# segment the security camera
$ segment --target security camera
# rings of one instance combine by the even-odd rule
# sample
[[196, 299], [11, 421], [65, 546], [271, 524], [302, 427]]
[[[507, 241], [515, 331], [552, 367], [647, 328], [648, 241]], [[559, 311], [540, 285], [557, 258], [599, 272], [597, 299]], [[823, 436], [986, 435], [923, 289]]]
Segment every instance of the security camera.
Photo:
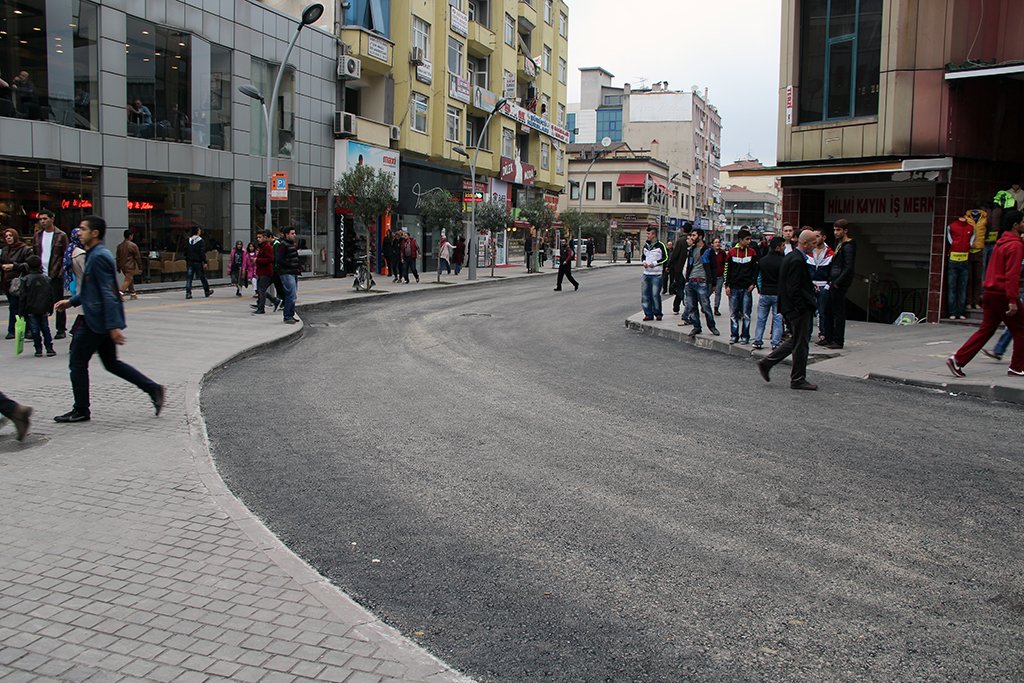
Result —
[[351, 8], [351, 4], [352, 3], [347, 0], [343, 0], [341, 3], [341, 7], [343, 10], [347, 10]]

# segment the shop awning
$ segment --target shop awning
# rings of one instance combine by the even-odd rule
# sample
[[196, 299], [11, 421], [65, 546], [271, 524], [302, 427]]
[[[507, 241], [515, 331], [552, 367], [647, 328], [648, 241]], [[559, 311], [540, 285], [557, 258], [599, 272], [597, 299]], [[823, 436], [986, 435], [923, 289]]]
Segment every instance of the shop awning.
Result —
[[524, 220], [514, 220], [513, 222], [515, 227], [524, 229], [528, 229], [531, 227], [530, 223]]
[[797, 177], [864, 174], [884, 172], [907, 172], [937, 170], [947, 170], [952, 168], [952, 157], [947, 157], [908, 159], [882, 162], [829, 164], [811, 163], [782, 167], [770, 167], [738, 170], [729, 172], [732, 177], [757, 177], [761, 176], [784, 177]]
[[617, 183], [617, 186], [622, 187], [644, 187], [648, 176], [646, 173], [624, 173], [619, 176]]
[[1024, 63], [1017, 63], [1008, 65], [989, 65], [958, 69], [947, 72], [944, 76], [945, 80], [956, 80], [960, 79], [985, 77], [1002, 76], [1019, 79], [1024, 79]]

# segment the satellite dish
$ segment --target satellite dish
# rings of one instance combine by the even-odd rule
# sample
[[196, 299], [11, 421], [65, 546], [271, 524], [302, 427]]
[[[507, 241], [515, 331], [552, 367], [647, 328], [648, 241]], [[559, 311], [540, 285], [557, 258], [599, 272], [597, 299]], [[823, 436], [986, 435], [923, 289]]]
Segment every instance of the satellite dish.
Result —
[[610, 146], [612, 142], [611, 138], [607, 136], [605, 136], [601, 141], [602, 147], [606, 148]]

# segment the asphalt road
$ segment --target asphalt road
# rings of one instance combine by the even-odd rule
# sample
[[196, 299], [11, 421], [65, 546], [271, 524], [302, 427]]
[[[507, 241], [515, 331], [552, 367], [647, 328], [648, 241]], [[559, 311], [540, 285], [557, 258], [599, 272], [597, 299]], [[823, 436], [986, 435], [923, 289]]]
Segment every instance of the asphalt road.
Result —
[[234, 364], [208, 383], [201, 398], [217, 463], [230, 488], [302, 557], [370, 610], [467, 674], [483, 681], [1020, 681], [1024, 676], [1024, 583], [1022, 415], [1018, 407], [814, 373], [818, 393], [790, 391], [784, 365], [766, 385], [752, 362], [628, 331], [622, 321], [639, 306], [639, 269], [622, 267], [580, 273], [581, 291], [552, 292], [553, 279], [531, 279], [460, 290], [420, 284], [431, 292], [358, 304], [305, 316], [310, 332], [297, 344]]

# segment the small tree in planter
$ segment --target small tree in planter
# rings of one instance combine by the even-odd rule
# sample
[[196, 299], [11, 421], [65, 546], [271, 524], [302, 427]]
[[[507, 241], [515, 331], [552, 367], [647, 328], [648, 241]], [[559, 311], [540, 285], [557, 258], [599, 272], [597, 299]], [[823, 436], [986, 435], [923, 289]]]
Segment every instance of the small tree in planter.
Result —
[[[462, 207], [462, 202], [445, 190], [435, 190], [420, 197], [420, 215], [425, 227], [443, 232], [448, 238], [449, 242], [453, 241], [456, 234], [462, 232], [464, 213]], [[440, 283], [440, 266], [438, 270], [437, 282]]]
[[[491, 237], [490, 255], [491, 259], [491, 277], [494, 277], [495, 261], [495, 247], [494, 238], [496, 234], [513, 226], [513, 219], [504, 199], [492, 200], [479, 204], [475, 211], [475, 220], [477, 228], [487, 230]], [[475, 254], [470, 256], [475, 259]]]
[[394, 174], [365, 165], [359, 165], [349, 170], [334, 182], [333, 190], [341, 207], [351, 210], [354, 216], [362, 220], [368, 231], [367, 248], [367, 267], [372, 271], [373, 238], [378, 218], [388, 211], [392, 205], [397, 204], [397, 198], [394, 193]]
[[[520, 210], [520, 217], [534, 227], [538, 240], [546, 245], [550, 242], [548, 233], [555, 219], [555, 213], [542, 197], [536, 197], [527, 202]], [[539, 260], [539, 245], [535, 252]]]

